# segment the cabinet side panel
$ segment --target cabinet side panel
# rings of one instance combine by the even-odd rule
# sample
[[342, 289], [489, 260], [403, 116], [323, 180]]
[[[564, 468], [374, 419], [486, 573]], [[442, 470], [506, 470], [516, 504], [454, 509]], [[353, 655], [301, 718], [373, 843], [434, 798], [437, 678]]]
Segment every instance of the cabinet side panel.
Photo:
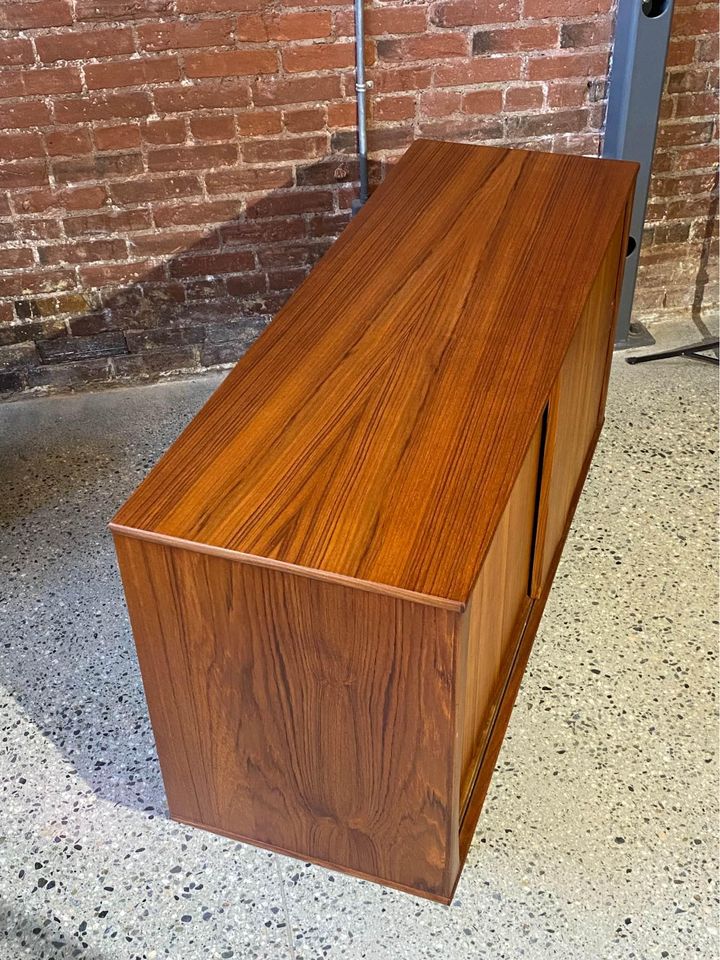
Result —
[[536, 430], [505, 510], [496, 531], [463, 619], [463, 627], [467, 633], [467, 657], [463, 731], [462, 770], [460, 804], [461, 811], [469, 794], [512, 659], [530, 601], [528, 596], [542, 430], [542, 422]]
[[118, 535], [116, 544], [171, 813], [174, 818], [438, 897], [450, 890], [458, 872], [456, 805], [453, 801], [454, 633], [457, 615], [442, 609]]
[[554, 444], [549, 479], [542, 567], [542, 581], [545, 582], [557, 548], [566, 531], [568, 516], [584, 466], [594, 444], [603, 415], [606, 382], [609, 375], [608, 350], [611, 345], [614, 325], [616, 283], [618, 275], [623, 224], [619, 222], [616, 234], [609, 246], [560, 372], [555, 393], [556, 403], [550, 412], [554, 417]]

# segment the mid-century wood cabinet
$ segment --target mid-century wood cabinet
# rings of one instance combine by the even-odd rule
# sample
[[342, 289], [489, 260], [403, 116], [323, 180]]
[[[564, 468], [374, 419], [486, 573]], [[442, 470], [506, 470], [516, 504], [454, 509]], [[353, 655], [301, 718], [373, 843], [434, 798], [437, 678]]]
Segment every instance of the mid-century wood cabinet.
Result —
[[521, 678], [601, 426], [636, 167], [617, 161], [419, 140], [415, 143], [280, 313], [111, 522], [172, 818], [448, 903], [454, 893]]

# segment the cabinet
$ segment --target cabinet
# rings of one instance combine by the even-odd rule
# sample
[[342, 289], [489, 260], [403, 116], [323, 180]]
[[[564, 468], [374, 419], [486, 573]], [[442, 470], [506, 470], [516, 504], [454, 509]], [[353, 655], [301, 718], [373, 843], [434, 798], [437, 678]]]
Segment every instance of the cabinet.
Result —
[[624, 162], [419, 140], [111, 522], [171, 815], [177, 820], [448, 903], [457, 882], [601, 424], [636, 167]]

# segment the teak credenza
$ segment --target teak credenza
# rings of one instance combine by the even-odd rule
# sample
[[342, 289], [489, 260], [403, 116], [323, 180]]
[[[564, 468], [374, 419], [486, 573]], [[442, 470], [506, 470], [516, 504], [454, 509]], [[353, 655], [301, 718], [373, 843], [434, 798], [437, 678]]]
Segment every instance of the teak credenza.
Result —
[[420, 140], [411, 147], [372, 198], [111, 522], [171, 815], [175, 819], [448, 903], [457, 882], [602, 422], [636, 166], [625, 162]]

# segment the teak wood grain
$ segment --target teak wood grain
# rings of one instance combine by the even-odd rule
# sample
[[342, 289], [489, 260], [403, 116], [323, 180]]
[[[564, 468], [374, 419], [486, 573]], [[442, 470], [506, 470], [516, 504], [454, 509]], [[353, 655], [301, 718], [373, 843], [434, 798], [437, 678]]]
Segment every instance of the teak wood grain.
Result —
[[624, 210], [635, 168], [624, 162], [425, 141], [415, 143], [353, 222], [115, 518], [114, 526], [203, 545], [267, 565], [287, 566], [461, 609], [468, 600], [532, 432], [569, 344], [603, 256]]
[[603, 420], [614, 320], [624, 260], [635, 167], [623, 163], [422, 141], [414, 145], [358, 217], [111, 523], [171, 814], [182, 821], [448, 903], [455, 889]]

